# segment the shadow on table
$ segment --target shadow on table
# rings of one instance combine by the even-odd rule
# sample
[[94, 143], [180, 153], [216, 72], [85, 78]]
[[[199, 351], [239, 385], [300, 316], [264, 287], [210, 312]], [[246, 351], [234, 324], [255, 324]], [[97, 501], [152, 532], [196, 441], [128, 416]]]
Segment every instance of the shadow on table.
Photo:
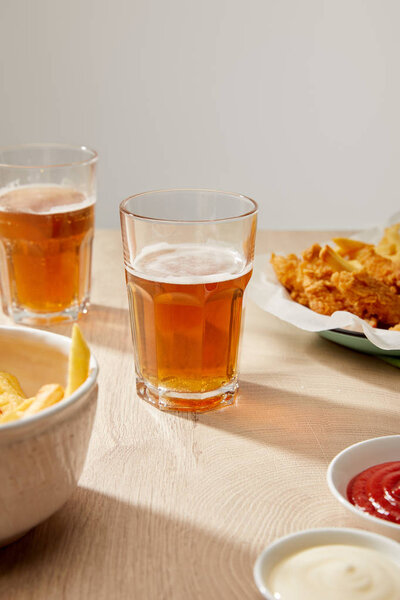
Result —
[[258, 383], [264, 376], [247, 374], [241, 379], [239, 399], [236, 406], [217, 411], [195, 416], [193, 418], [208, 426], [250, 439], [269, 446], [281, 447], [294, 453], [326, 462], [347, 445], [366, 438], [399, 433], [400, 417], [399, 412], [368, 407], [362, 409], [358, 406], [344, 406], [340, 402], [336, 403], [319, 396], [314, 396], [304, 393], [298, 393]]
[[142, 600], [227, 598], [256, 599], [258, 594], [252, 579], [252, 565], [255, 558], [245, 545], [221, 538], [194, 525], [138, 506], [133, 506], [109, 496], [84, 488], [78, 488], [70, 501], [57, 513], [17, 542], [0, 550], [0, 597], [10, 599], [95, 599]]
[[[83, 331], [85, 336], [89, 343], [133, 354], [131, 333], [128, 309], [111, 307], [106, 305], [92, 304], [87, 314], [82, 316], [79, 320], [79, 324]], [[49, 330], [67, 336], [71, 336], [72, 322], [43, 326], [43, 329]]]
[[[359, 380], [369, 379], [371, 374], [374, 380], [373, 385], [378, 388], [382, 388], [391, 392], [398, 394], [400, 387], [400, 369], [387, 364], [377, 356], [361, 353], [337, 344], [331, 341], [316, 336], [307, 347], [307, 353], [311, 359], [338, 373], [338, 377], [344, 375]], [[376, 374], [381, 376], [376, 378]]]
[[88, 315], [93, 326], [88, 329], [88, 341], [101, 346], [114, 349], [123, 352], [128, 352], [133, 355], [131, 333], [128, 309], [111, 307], [101, 305], [97, 304], [93, 304], [90, 308], [90, 315]]

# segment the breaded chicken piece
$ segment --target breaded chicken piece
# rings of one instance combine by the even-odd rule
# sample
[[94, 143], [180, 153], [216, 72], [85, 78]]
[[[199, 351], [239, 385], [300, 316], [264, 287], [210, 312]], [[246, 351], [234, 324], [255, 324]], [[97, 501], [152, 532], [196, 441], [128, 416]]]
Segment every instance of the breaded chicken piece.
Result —
[[325, 261], [322, 257], [324, 250], [319, 244], [315, 244], [303, 252], [303, 260], [299, 266], [299, 270], [302, 276], [302, 280], [304, 289], [304, 293], [307, 299], [307, 305], [313, 310], [321, 314], [329, 315], [338, 310], [346, 310], [346, 300], [343, 295], [332, 282], [332, 276], [334, 272], [332, 266]]
[[288, 291], [294, 300], [321, 314], [330, 315], [339, 310], [349, 311], [367, 321], [372, 326], [394, 326], [400, 323], [400, 275], [394, 270], [392, 261], [378, 255], [372, 247], [367, 245], [358, 250], [356, 264], [347, 261], [328, 246], [321, 247], [318, 243], [303, 252], [302, 261], [294, 254], [284, 257], [273, 255], [271, 260], [278, 278]]
[[400, 264], [397, 262], [378, 254], [372, 246], [367, 246], [356, 253], [356, 260], [361, 263], [361, 264], [369, 275], [389, 286], [394, 286], [396, 291], [400, 291]]
[[316, 312], [320, 314], [329, 315], [338, 310], [348, 310], [346, 299], [343, 295], [330, 280], [321, 280], [319, 281], [315, 281], [306, 286], [305, 293], [309, 307]]
[[304, 289], [318, 281], [330, 281], [333, 270], [331, 266], [321, 258], [322, 247], [318, 244], [314, 244], [308, 249], [303, 252], [302, 259], [299, 265], [299, 276], [301, 278]]
[[320, 255], [323, 250], [319, 244], [315, 244], [303, 252], [302, 261], [294, 253], [286, 257], [272, 255], [271, 262], [279, 280], [289, 292], [292, 299], [304, 305], [321, 314], [329, 315], [338, 310], [347, 310], [347, 304], [344, 296], [332, 283], [331, 278], [334, 271], [331, 266], [321, 259]]
[[376, 319], [378, 323], [387, 326], [394, 326], [400, 322], [400, 295], [389, 286], [376, 279], [364, 270], [356, 273], [350, 273], [345, 271], [337, 272], [332, 275], [332, 282], [343, 295], [345, 296], [351, 307], [350, 312], [355, 314], [364, 319]]
[[300, 260], [295, 254], [291, 254], [286, 257], [272, 254], [270, 261], [280, 282], [290, 293], [292, 299], [302, 304], [307, 304], [307, 299], [304, 293], [304, 288], [301, 274], [299, 270]]

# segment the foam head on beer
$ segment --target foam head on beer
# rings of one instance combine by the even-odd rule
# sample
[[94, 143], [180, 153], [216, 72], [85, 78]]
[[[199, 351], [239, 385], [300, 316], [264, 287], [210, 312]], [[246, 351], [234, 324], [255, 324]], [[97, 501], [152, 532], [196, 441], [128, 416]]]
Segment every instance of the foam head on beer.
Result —
[[244, 257], [237, 251], [223, 246], [196, 244], [186, 244], [172, 245], [165, 242], [145, 248], [136, 258], [133, 264], [133, 271], [138, 274], [143, 273], [147, 278], [162, 282], [171, 282], [185, 284], [205, 283], [215, 281], [221, 281], [225, 279], [230, 279], [243, 271], [246, 264]]
[[24, 186], [12, 188], [3, 188], [0, 192], [0, 211], [11, 214], [16, 213], [39, 214], [53, 214], [74, 211], [94, 204], [94, 198], [89, 198], [81, 192], [71, 187], [66, 187], [51, 184], [43, 185], [37, 186]]

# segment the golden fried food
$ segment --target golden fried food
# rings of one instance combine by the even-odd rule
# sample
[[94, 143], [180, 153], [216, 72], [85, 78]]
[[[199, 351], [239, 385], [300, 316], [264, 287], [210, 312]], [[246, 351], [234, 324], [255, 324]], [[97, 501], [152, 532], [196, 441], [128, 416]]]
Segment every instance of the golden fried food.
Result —
[[4, 412], [6, 408], [10, 408], [15, 409], [18, 405], [25, 397], [17, 379], [12, 375], [8, 373], [4, 372], [0, 372], [0, 415]]
[[292, 254], [287, 257], [272, 255], [271, 261], [278, 279], [291, 295], [292, 299], [321, 314], [330, 315], [337, 310], [346, 310], [364, 319], [372, 326], [396, 329], [400, 330], [400, 242], [399, 225], [387, 229], [381, 242], [376, 248], [371, 244], [345, 238], [336, 238], [337, 251], [326, 244], [323, 248], [317, 243], [304, 251], [301, 259]]
[[75, 324], [73, 328], [72, 342], [69, 357], [68, 379], [67, 388], [65, 394], [63, 387], [56, 383], [46, 384], [41, 387], [35, 396], [26, 398], [16, 377], [9, 373], [4, 372], [0, 372], [0, 424], [24, 418], [37, 413], [59, 402], [59, 401], [73, 393], [85, 380], [88, 376], [89, 372], [90, 351], [78, 326]]
[[341, 255], [347, 258], [352, 258], [352, 262], [359, 270], [364, 268], [368, 274], [377, 279], [390, 286], [394, 285], [399, 292], [400, 290], [400, 261], [388, 257], [378, 253], [375, 247], [369, 244], [365, 244], [357, 249], [352, 249], [349, 251], [344, 251], [340, 245]]
[[365, 319], [376, 318], [379, 323], [383, 324], [387, 327], [393, 326], [400, 322], [400, 295], [389, 286], [374, 278], [364, 270], [357, 273], [337, 272], [333, 274], [332, 280], [339, 290], [347, 299], [351, 307], [351, 312]]
[[68, 381], [66, 391], [66, 396], [71, 395], [87, 378], [89, 373], [90, 351], [81, 331], [78, 325], [74, 323], [72, 334], [72, 341], [69, 355], [68, 372]]
[[64, 397], [64, 390], [61, 385], [57, 384], [46, 384], [41, 387], [30, 405], [26, 410], [25, 415], [27, 416], [49, 407], [58, 402]]
[[370, 244], [367, 244], [360, 241], [347, 238], [333, 238], [334, 243], [338, 246], [338, 253], [344, 256], [348, 256], [350, 259], [354, 259], [358, 251], [366, 247], [374, 247]]
[[320, 258], [328, 264], [335, 271], [339, 271], [343, 270], [353, 272], [359, 270], [359, 263], [356, 261], [350, 261], [346, 260], [331, 248], [327, 245], [321, 249], [320, 254]]
[[301, 260], [294, 255], [287, 257], [272, 255], [271, 262], [280, 281], [291, 294], [292, 299], [322, 314], [331, 314], [336, 310], [346, 310], [345, 297], [331, 284], [331, 278], [334, 271], [331, 265], [323, 258], [326, 254], [319, 244], [315, 244], [304, 252]]
[[376, 251], [380, 254], [391, 258], [394, 260], [400, 261], [400, 222], [394, 225], [385, 229], [385, 232], [383, 237], [376, 247]]
[[3, 408], [4, 413], [0, 415], [0, 423], [8, 422], [26, 417], [34, 414], [60, 401], [64, 396], [64, 389], [58, 384], [47, 384], [42, 386], [34, 397], [22, 399], [16, 406]]
[[300, 260], [296, 255], [292, 254], [285, 257], [272, 254], [271, 260], [278, 278], [285, 288], [289, 289], [294, 300], [302, 304], [307, 304], [307, 300], [304, 294], [304, 288], [301, 275], [299, 269]]

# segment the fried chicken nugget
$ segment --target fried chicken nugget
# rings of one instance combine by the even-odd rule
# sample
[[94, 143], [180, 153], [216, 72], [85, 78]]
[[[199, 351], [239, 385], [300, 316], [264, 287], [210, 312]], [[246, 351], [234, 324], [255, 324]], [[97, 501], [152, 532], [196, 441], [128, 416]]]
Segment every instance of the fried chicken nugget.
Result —
[[394, 326], [400, 322], [400, 295], [389, 286], [373, 277], [364, 270], [356, 273], [350, 273], [346, 271], [335, 272], [332, 277], [332, 281], [337, 288], [347, 299], [351, 307], [350, 312], [364, 319], [376, 319], [378, 323], [384, 324], [386, 326]]
[[369, 275], [383, 283], [389, 286], [394, 286], [394, 291], [400, 291], [400, 264], [395, 262], [389, 258], [383, 256], [377, 253], [375, 249], [371, 246], [367, 246], [364, 248], [360, 249], [356, 255], [356, 258], [364, 268]]
[[347, 310], [346, 299], [331, 281], [332, 275], [334, 271], [332, 267], [324, 258], [324, 251], [319, 244], [314, 244], [303, 252], [301, 261], [296, 255], [292, 254], [287, 257], [272, 255], [271, 261], [278, 279], [290, 294], [292, 299], [304, 305], [321, 314], [329, 315], [338, 310]]
[[286, 257], [272, 254], [270, 260], [279, 281], [289, 292], [293, 300], [294, 300], [302, 304], [307, 304], [307, 299], [304, 293], [304, 288], [301, 274], [299, 270], [300, 260], [295, 254], [291, 254]]
[[[335, 241], [339, 248], [338, 253], [327, 245], [322, 248], [319, 244], [314, 244], [304, 252], [300, 260], [294, 253], [286, 257], [272, 255], [271, 262], [279, 280], [289, 292], [293, 299], [321, 314], [330, 315], [338, 310], [346, 310], [369, 322], [374, 327], [390, 327], [400, 331], [400, 262], [394, 260], [397, 254], [390, 257], [382, 255], [381, 250], [385, 243], [375, 249], [374, 245], [338, 237]], [[393, 243], [392, 252], [399, 248], [397, 244], [397, 235], [400, 241], [399, 226], [395, 226], [386, 232], [386, 241]]]
[[[395, 326], [400, 323], [400, 296], [397, 291], [400, 287], [400, 274], [393, 265], [393, 261], [377, 254], [371, 245], [360, 244], [356, 250], [357, 263], [346, 260], [328, 246], [321, 248], [320, 244], [315, 244], [304, 251], [301, 260], [295, 255], [291, 254], [287, 258], [273, 255], [271, 261], [279, 280], [289, 292], [293, 299], [321, 314], [330, 315], [339, 310], [346, 310], [369, 322], [370, 326]], [[351, 247], [352, 257], [356, 247]]]
[[313, 244], [311, 247], [303, 252], [303, 259], [299, 266], [299, 270], [302, 276], [302, 281], [307, 304], [312, 310], [321, 314], [329, 315], [338, 310], [346, 310], [346, 300], [343, 295], [332, 282], [332, 276], [336, 265], [330, 260], [326, 260], [328, 253], [330, 259], [331, 257], [326, 245], [323, 249], [319, 244]]

